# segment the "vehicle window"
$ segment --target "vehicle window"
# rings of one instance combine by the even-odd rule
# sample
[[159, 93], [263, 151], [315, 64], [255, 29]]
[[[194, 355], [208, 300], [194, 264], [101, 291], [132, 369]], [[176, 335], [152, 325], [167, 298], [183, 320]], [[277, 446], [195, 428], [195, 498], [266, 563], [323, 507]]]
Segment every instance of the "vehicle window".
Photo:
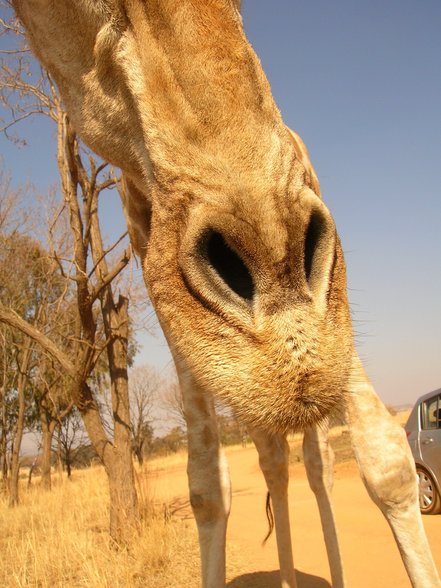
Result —
[[441, 397], [439, 396], [428, 400], [423, 403], [422, 408], [422, 429], [434, 429], [441, 428]]

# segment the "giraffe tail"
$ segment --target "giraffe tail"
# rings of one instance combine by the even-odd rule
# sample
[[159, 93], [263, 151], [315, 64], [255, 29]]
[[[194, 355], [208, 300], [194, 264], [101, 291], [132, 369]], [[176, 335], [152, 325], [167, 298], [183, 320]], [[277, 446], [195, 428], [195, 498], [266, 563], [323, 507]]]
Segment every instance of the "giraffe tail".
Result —
[[266, 513], [268, 524], [268, 531], [261, 545], [265, 545], [272, 533], [274, 528], [274, 516], [272, 511], [271, 502], [271, 498], [269, 490], [267, 493], [266, 502]]

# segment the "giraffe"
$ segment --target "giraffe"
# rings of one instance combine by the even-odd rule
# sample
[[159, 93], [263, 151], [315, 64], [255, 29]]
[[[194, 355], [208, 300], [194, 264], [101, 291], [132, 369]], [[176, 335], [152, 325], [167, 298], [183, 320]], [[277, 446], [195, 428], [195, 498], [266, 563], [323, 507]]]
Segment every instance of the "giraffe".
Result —
[[369, 493], [390, 524], [413, 587], [422, 588], [441, 586], [430, 552], [418, 508], [416, 474], [404, 433], [391, 419], [368, 380], [353, 345], [343, 254], [332, 216], [321, 199], [318, 182], [301, 139], [285, 127], [260, 63], [244, 35], [238, 0], [13, 0], [13, 6], [25, 27], [33, 51], [55, 80], [76, 130], [91, 149], [122, 170], [124, 189], [122, 195], [131, 241], [141, 259], [147, 288], [173, 355], [182, 392], [188, 428], [188, 470], [190, 501], [198, 528], [204, 588], [225, 587], [225, 542], [231, 495], [228, 466], [219, 444], [213, 401], [215, 394], [224, 399], [249, 427], [273, 504], [282, 587], [296, 588], [288, 512], [288, 431], [303, 430], [305, 459], [309, 482], [318, 502], [334, 587], [345, 586], [331, 501], [333, 457], [327, 439], [327, 417], [334, 409], [345, 410], [358, 466]]

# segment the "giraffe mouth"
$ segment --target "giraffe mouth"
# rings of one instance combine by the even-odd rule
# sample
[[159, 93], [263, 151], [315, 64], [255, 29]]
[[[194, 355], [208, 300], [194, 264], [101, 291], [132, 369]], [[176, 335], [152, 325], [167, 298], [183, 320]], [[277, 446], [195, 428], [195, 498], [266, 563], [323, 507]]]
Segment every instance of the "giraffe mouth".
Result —
[[296, 398], [291, 405], [291, 409], [284, 414], [280, 414], [280, 427], [284, 432], [293, 431], [302, 431], [309, 427], [320, 424], [323, 420], [339, 406], [341, 402], [341, 393], [334, 395], [327, 395], [325, 399], [322, 395], [320, 403], [317, 398], [314, 400], [302, 397]]
[[314, 389], [304, 390], [297, 388], [290, 391], [288, 386], [283, 389], [268, 388], [262, 389], [259, 394], [249, 394], [245, 403], [243, 396], [231, 395], [222, 395], [228, 404], [232, 406], [236, 414], [251, 426], [272, 433], [279, 433], [286, 434], [292, 432], [300, 432], [314, 425], [318, 425], [332, 413], [338, 413], [344, 405], [345, 387], [340, 382], [316, 387]]

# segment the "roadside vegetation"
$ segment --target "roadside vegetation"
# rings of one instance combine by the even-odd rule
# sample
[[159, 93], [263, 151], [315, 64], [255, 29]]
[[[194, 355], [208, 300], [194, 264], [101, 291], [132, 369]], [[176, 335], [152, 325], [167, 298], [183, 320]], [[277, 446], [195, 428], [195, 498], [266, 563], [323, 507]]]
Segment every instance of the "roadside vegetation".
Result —
[[[147, 586], [151, 588], [197, 587], [199, 583], [199, 553], [196, 530], [187, 497], [181, 495], [166, 503], [155, 492], [155, 481], [158, 475], [166, 476], [166, 471], [185, 470], [186, 451], [184, 446], [174, 452], [170, 448], [167, 455], [160, 456], [146, 455], [142, 468], [136, 465], [135, 476], [140, 516], [140, 529], [123, 548], [118, 548], [109, 533], [109, 493], [103, 466], [97, 465], [72, 469], [70, 479], [65, 472], [54, 472], [51, 492], [42, 488], [40, 473], [36, 473], [30, 486], [28, 484], [28, 468], [22, 468], [20, 480], [20, 504], [13, 509], [9, 508], [6, 493], [0, 497], [0, 585], [9, 588], [37, 587], [42, 588], [66, 587], [109, 588], [134, 588]], [[352, 461], [348, 435], [345, 425], [332, 428], [330, 436], [337, 463]], [[299, 465], [302, 460], [301, 448], [302, 435], [292, 435], [290, 441], [292, 466]], [[408, 413], [398, 413], [394, 418], [403, 425]], [[227, 450], [234, 452], [244, 449], [241, 443]], [[229, 554], [230, 567], [234, 567], [236, 554]]]
[[54, 476], [51, 492], [43, 491], [38, 482], [28, 489], [22, 488], [20, 505], [9, 510], [6, 497], [0, 497], [0, 585], [6, 588], [37, 587], [41, 588], [70, 587], [106, 588], [148, 586], [152, 588], [169, 588], [175, 585], [176, 567], [183, 586], [192, 586], [192, 579], [199, 576], [196, 532], [192, 521], [167, 517], [165, 505], [157, 504], [149, 494], [149, 474], [141, 472], [137, 476], [137, 488], [140, 499], [141, 529], [125, 547], [119, 549], [111, 539], [109, 532], [109, 499], [105, 473], [100, 465], [79, 471], [74, 470], [71, 480]]

